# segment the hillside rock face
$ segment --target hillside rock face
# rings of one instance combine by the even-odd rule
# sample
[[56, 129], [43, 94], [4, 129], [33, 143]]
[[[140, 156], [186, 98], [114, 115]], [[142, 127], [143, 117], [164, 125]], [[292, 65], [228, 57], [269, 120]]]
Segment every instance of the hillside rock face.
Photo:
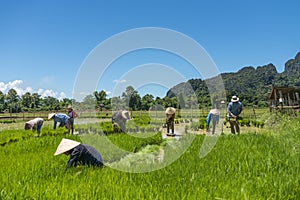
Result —
[[[242, 99], [244, 104], [266, 105], [268, 97], [268, 93], [272, 86], [285, 87], [300, 86], [300, 51], [294, 58], [286, 62], [285, 67], [285, 71], [282, 73], [278, 73], [275, 66], [271, 63], [263, 66], [259, 66], [256, 68], [249, 66], [241, 68], [238, 72], [226, 73], [219, 74], [222, 78], [226, 92], [227, 98], [230, 99], [232, 95], [237, 95]], [[209, 92], [214, 92], [215, 88], [219, 87], [218, 85], [210, 84], [210, 82], [214, 83], [214, 78], [205, 80], [197, 79], [192, 79], [187, 82], [176, 85], [172, 89], [168, 91], [167, 96], [169, 97], [173, 97], [177, 94], [182, 94], [182, 96], [188, 96], [192, 93], [195, 92], [200, 102], [204, 102], [209, 99]]]
[[285, 68], [284, 73], [289, 76], [299, 76], [300, 74], [300, 52], [296, 55], [295, 59], [291, 59], [286, 62], [285, 64]]

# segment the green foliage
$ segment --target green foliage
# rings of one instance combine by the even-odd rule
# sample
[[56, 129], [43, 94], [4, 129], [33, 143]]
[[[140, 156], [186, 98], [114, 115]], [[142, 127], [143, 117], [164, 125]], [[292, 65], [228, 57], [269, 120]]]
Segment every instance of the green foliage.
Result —
[[[227, 97], [227, 101], [230, 101], [232, 95], [238, 95], [245, 106], [257, 105], [259, 107], [266, 107], [268, 104], [267, 100], [268, 98], [268, 93], [273, 85], [280, 87], [300, 86], [300, 67], [299, 52], [294, 59], [287, 61], [285, 71], [282, 73], [278, 73], [275, 66], [271, 64], [266, 65], [255, 68], [251, 66], [242, 68], [238, 72], [226, 73], [221, 74], [225, 88]], [[218, 91], [217, 90], [218, 86], [210, 83], [217, 79], [219, 77], [215, 77], [207, 80], [195, 79], [191, 79], [184, 83], [180, 83], [172, 88], [167, 93], [167, 97], [172, 97], [176, 94], [183, 95], [185, 103], [190, 98], [191, 94], [196, 94], [200, 108], [211, 106], [211, 102], [210, 92]], [[208, 85], [210, 89], [209, 93], [208, 89]]]
[[[299, 118], [283, 118], [277, 128], [262, 134], [242, 134], [238, 136], [228, 135], [221, 136], [213, 149], [206, 157], [199, 159], [199, 150], [206, 136], [197, 135], [193, 143], [183, 155], [173, 163], [165, 168], [147, 173], [130, 173], [118, 171], [108, 167], [100, 169], [81, 166], [65, 170], [66, 164], [69, 158], [64, 155], [52, 156], [63, 136], [80, 141], [80, 137], [67, 135], [61, 130], [46, 130], [45, 135], [41, 137], [33, 137], [32, 132], [20, 131], [1, 131], [1, 142], [10, 139], [18, 139], [0, 147], [0, 179], [1, 183], [0, 199], [298, 199], [300, 194], [300, 179], [299, 174], [300, 164], [299, 160], [300, 154], [299, 142], [300, 122]], [[133, 152], [138, 152], [150, 144], [157, 145], [161, 144], [162, 140], [159, 134], [143, 140], [125, 134], [109, 135], [109, 140], [120, 147]]]

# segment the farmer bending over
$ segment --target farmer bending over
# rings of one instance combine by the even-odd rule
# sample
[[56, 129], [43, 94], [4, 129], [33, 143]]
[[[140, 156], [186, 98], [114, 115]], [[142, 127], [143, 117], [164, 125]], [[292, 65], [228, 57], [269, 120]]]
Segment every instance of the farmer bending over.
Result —
[[32, 129], [34, 132], [36, 129], [39, 137], [41, 130], [44, 120], [41, 118], [36, 118], [34, 119], [33, 119], [25, 123], [25, 125], [24, 129], [27, 130]]
[[167, 126], [167, 133], [168, 135], [171, 128], [172, 134], [173, 136], [174, 134], [174, 122], [176, 109], [172, 107], [168, 107], [165, 112], [166, 118], [165, 118]]
[[112, 119], [112, 123], [114, 130], [114, 132], [117, 132], [117, 126], [119, 126], [121, 130], [121, 131], [126, 132], [126, 121], [131, 119], [130, 116], [129, 112], [125, 110], [121, 111], [118, 111], [114, 113], [113, 112]]
[[50, 113], [48, 116], [49, 121], [51, 119], [55, 120], [54, 121], [54, 124], [53, 129], [56, 129], [57, 124], [59, 121], [59, 127], [63, 127], [65, 126], [68, 130], [70, 133], [70, 117], [65, 114], [57, 113], [59, 114], [54, 113]]
[[209, 132], [210, 128], [210, 122], [212, 122], [212, 134], [214, 134], [215, 133], [216, 125], [217, 124], [219, 123], [219, 110], [216, 108], [212, 109], [211, 109], [207, 116], [206, 121], [207, 132]]
[[82, 144], [79, 142], [72, 140], [63, 138], [59, 145], [58, 146], [54, 156], [61, 154], [70, 155], [70, 158], [67, 164], [67, 168], [74, 166], [81, 165], [93, 166], [102, 167], [103, 165], [102, 158], [99, 152], [94, 148], [88, 145]]

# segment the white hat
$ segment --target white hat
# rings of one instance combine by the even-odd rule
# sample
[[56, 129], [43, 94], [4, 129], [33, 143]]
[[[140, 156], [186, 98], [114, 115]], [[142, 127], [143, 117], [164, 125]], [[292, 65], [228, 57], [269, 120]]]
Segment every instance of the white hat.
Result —
[[58, 146], [56, 152], [55, 151], [54, 156], [64, 153], [74, 148], [79, 145], [80, 145], [80, 142], [79, 142], [72, 140], [63, 138], [59, 145]]
[[128, 111], [125, 110], [121, 112], [122, 117], [125, 119], [129, 120], [130, 119], [130, 115]]
[[219, 115], [219, 113], [218, 109], [211, 109], [210, 112], [214, 115]]
[[174, 114], [176, 111], [176, 109], [172, 107], [168, 107], [165, 112], [165, 114]]
[[239, 98], [236, 96], [232, 96], [231, 102], [235, 102], [239, 101]]
[[53, 116], [54, 118], [55, 113], [51, 113], [49, 114], [48, 115], [48, 120], [50, 120]]

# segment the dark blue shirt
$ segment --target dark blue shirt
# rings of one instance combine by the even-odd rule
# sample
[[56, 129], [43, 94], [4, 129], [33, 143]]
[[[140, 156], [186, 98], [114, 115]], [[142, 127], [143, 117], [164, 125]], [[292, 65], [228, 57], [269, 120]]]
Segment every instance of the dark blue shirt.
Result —
[[102, 158], [100, 154], [97, 150], [90, 146], [83, 144], [81, 144], [74, 148], [70, 154], [70, 158], [67, 165], [67, 168], [73, 166], [81, 165], [96, 166], [102, 167], [103, 165]]
[[232, 117], [231, 114], [235, 115], [236, 116], [240, 115], [241, 111], [242, 113], [243, 107], [243, 106], [241, 102], [239, 101], [237, 102], [230, 102], [228, 105], [228, 117]]

